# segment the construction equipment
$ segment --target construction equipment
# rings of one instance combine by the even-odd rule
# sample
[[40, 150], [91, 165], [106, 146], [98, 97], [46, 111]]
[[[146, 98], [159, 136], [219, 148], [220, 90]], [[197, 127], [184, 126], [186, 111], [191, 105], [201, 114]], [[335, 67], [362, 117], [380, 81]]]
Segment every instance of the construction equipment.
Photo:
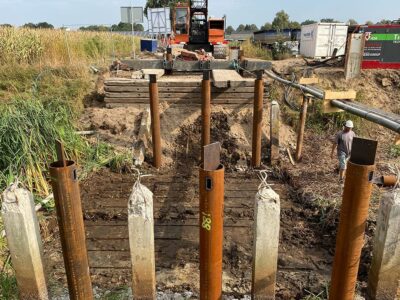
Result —
[[227, 52], [227, 41], [225, 41], [225, 18], [208, 18], [208, 0], [189, 0], [185, 2], [178, 2], [173, 10], [172, 26], [173, 36], [171, 40], [173, 44], [184, 44], [186, 49], [192, 51], [202, 49], [208, 52], [213, 52], [214, 58], [226, 58]]

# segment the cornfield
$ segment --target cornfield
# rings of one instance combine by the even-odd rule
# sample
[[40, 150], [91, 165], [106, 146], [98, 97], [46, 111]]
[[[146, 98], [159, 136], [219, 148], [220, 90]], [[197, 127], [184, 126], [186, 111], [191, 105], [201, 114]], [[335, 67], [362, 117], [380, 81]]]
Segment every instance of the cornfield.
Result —
[[[58, 66], [85, 62], [89, 63], [106, 61], [111, 58], [130, 56], [132, 50], [132, 37], [121, 35], [116, 33], [102, 32], [68, 31], [60, 29], [56, 30], [17, 28], [0, 27], [0, 65], [11, 64], [34, 64]], [[138, 46], [138, 38], [135, 42], [136, 49]]]

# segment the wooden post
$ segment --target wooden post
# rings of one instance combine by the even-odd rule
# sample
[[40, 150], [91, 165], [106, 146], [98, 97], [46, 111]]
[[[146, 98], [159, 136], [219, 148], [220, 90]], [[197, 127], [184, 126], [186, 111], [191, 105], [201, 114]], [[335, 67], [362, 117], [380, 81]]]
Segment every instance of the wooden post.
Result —
[[151, 122], [152, 135], [153, 155], [153, 166], [157, 169], [161, 167], [162, 161], [161, 139], [160, 128], [159, 100], [159, 96], [157, 82], [157, 76], [154, 74], [150, 74], [150, 84], [149, 88], [150, 98]]
[[300, 114], [300, 118], [299, 123], [297, 141], [296, 151], [295, 158], [297, 162], [301, 159], [303, 146], [304, 135], [306, 122], [307, 116], [308, 103], [309, 99], [308, 97], [304, 95], [303, 97], [302, 110]]
[[254, 233], [252, 276], [252, 299], [275, 299], [275, 290], [277, 270], [278, 253], [279, 243], [280, 213], [280, 200], [279, 195], [270, 188], [266, 186], [260, 189], [255, 198], [254, 223], [253, 235]]
[[252, 150], [252, 166], [257, 168], [261, 166], [261, 147], [262, 127], [263, 105], [264, 82], [262, 77], [263, 73], [262, 71], [257, 71], [257, 78], [255, 82], [254, 97], [253, 122]]
[[12, 184], [3, 194], [2, 215], [12, 262], [15, 272], [20, 295], [20, 299], [46, 300], [49, 299], [47, 289], [43, 263], [42, 250], [42, 242], [32, 194], [23, 188], [18, 188], [16, 184]]
[[373, 256], [370, 270], [368, 278], [368, 291], [369, 299], [385, 300], [400, 299], [400, 241], [399, 237], [400, 233], [400, 189], [388, 192], [384, 195], [381, 201], [377, 220], [377, 224], [373, 247]]
[[271, 103], [270, 114], [270, 163], [272, 164], [276, 164], [279, 160], [279, 149], [280, 143], [279, 139], [280, 127], [280, 109], [279, 105], [277, 101], [272, 101]]
[[146, 186], [142, 185], [137, 181], [133, 189], [128, 206], [128, 219], [129, 239], [132, 268], [132, 285], [133, 299], [137, 299], [150, 300], [155, 299], [156, 288], [155, 269], [154, 231], [153, 204], [153, 194]]

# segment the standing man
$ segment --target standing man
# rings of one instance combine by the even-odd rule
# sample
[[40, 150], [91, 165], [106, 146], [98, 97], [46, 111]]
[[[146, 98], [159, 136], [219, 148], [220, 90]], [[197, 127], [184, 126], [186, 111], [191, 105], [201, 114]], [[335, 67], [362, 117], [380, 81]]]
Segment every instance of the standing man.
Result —
[[339, 181], [343, 184], [346, 169], [347, 167], [347, 162], [350, 157], [351, 153], [353, 139], [355, 136], [353, 129], [354, 125], [352, 121], [348, 120], [345, 124], [343, 130], [337, 133], [333, 142], [331, 157], [334, 158], [334, 152], [337, 147], [337, 155], [339, 162]]

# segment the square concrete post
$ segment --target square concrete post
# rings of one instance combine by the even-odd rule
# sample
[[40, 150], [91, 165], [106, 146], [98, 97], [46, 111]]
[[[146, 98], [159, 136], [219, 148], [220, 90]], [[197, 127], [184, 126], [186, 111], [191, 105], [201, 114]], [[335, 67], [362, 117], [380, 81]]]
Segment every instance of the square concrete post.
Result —
[[384, 194], [381, 202], [378, 215], [376, 232], [373, 247], [373, 257], [368, 279], [368, 294], [371, 299], [385, 300], [394, 299], [400, 299], [400, 189]]
[[279, 105], [277, 101], [272, 101], [271, 103], [270, 114], [270, 163], [273, 164], [277, 164], [279, 160], [279, 147], [280, 141], [279, 143], [280, 121], [280, 109]]
[[255, 199], [254, 224], [253, 264], [252, 277], [252, 299], [275, 299], [275, 291], [279, 242], [280, 216], [280, 199], [278, 194], [274, 192], [269, 186], [264, 186], [259, 189]]
[[17, 184], [13, 184], [3, 192], [2, 215], [8, 244], [20, 294], [20, 299], [33, 300], [49, 300], [43, 264], [42, 249], [42, 242], [32, 194], [24, 188], [18, 188]]
[[156, 286], [155, 273], [154, 231], [153, 206], [153, 194], [148, 188], [140, 184], [139, 179], [135, 184], [129, 200], [128, 211], [128, 217], [129, 239], [132, 268], [132, 285], [133, 299], [141, 299], [146, 300], [155, 299]]

